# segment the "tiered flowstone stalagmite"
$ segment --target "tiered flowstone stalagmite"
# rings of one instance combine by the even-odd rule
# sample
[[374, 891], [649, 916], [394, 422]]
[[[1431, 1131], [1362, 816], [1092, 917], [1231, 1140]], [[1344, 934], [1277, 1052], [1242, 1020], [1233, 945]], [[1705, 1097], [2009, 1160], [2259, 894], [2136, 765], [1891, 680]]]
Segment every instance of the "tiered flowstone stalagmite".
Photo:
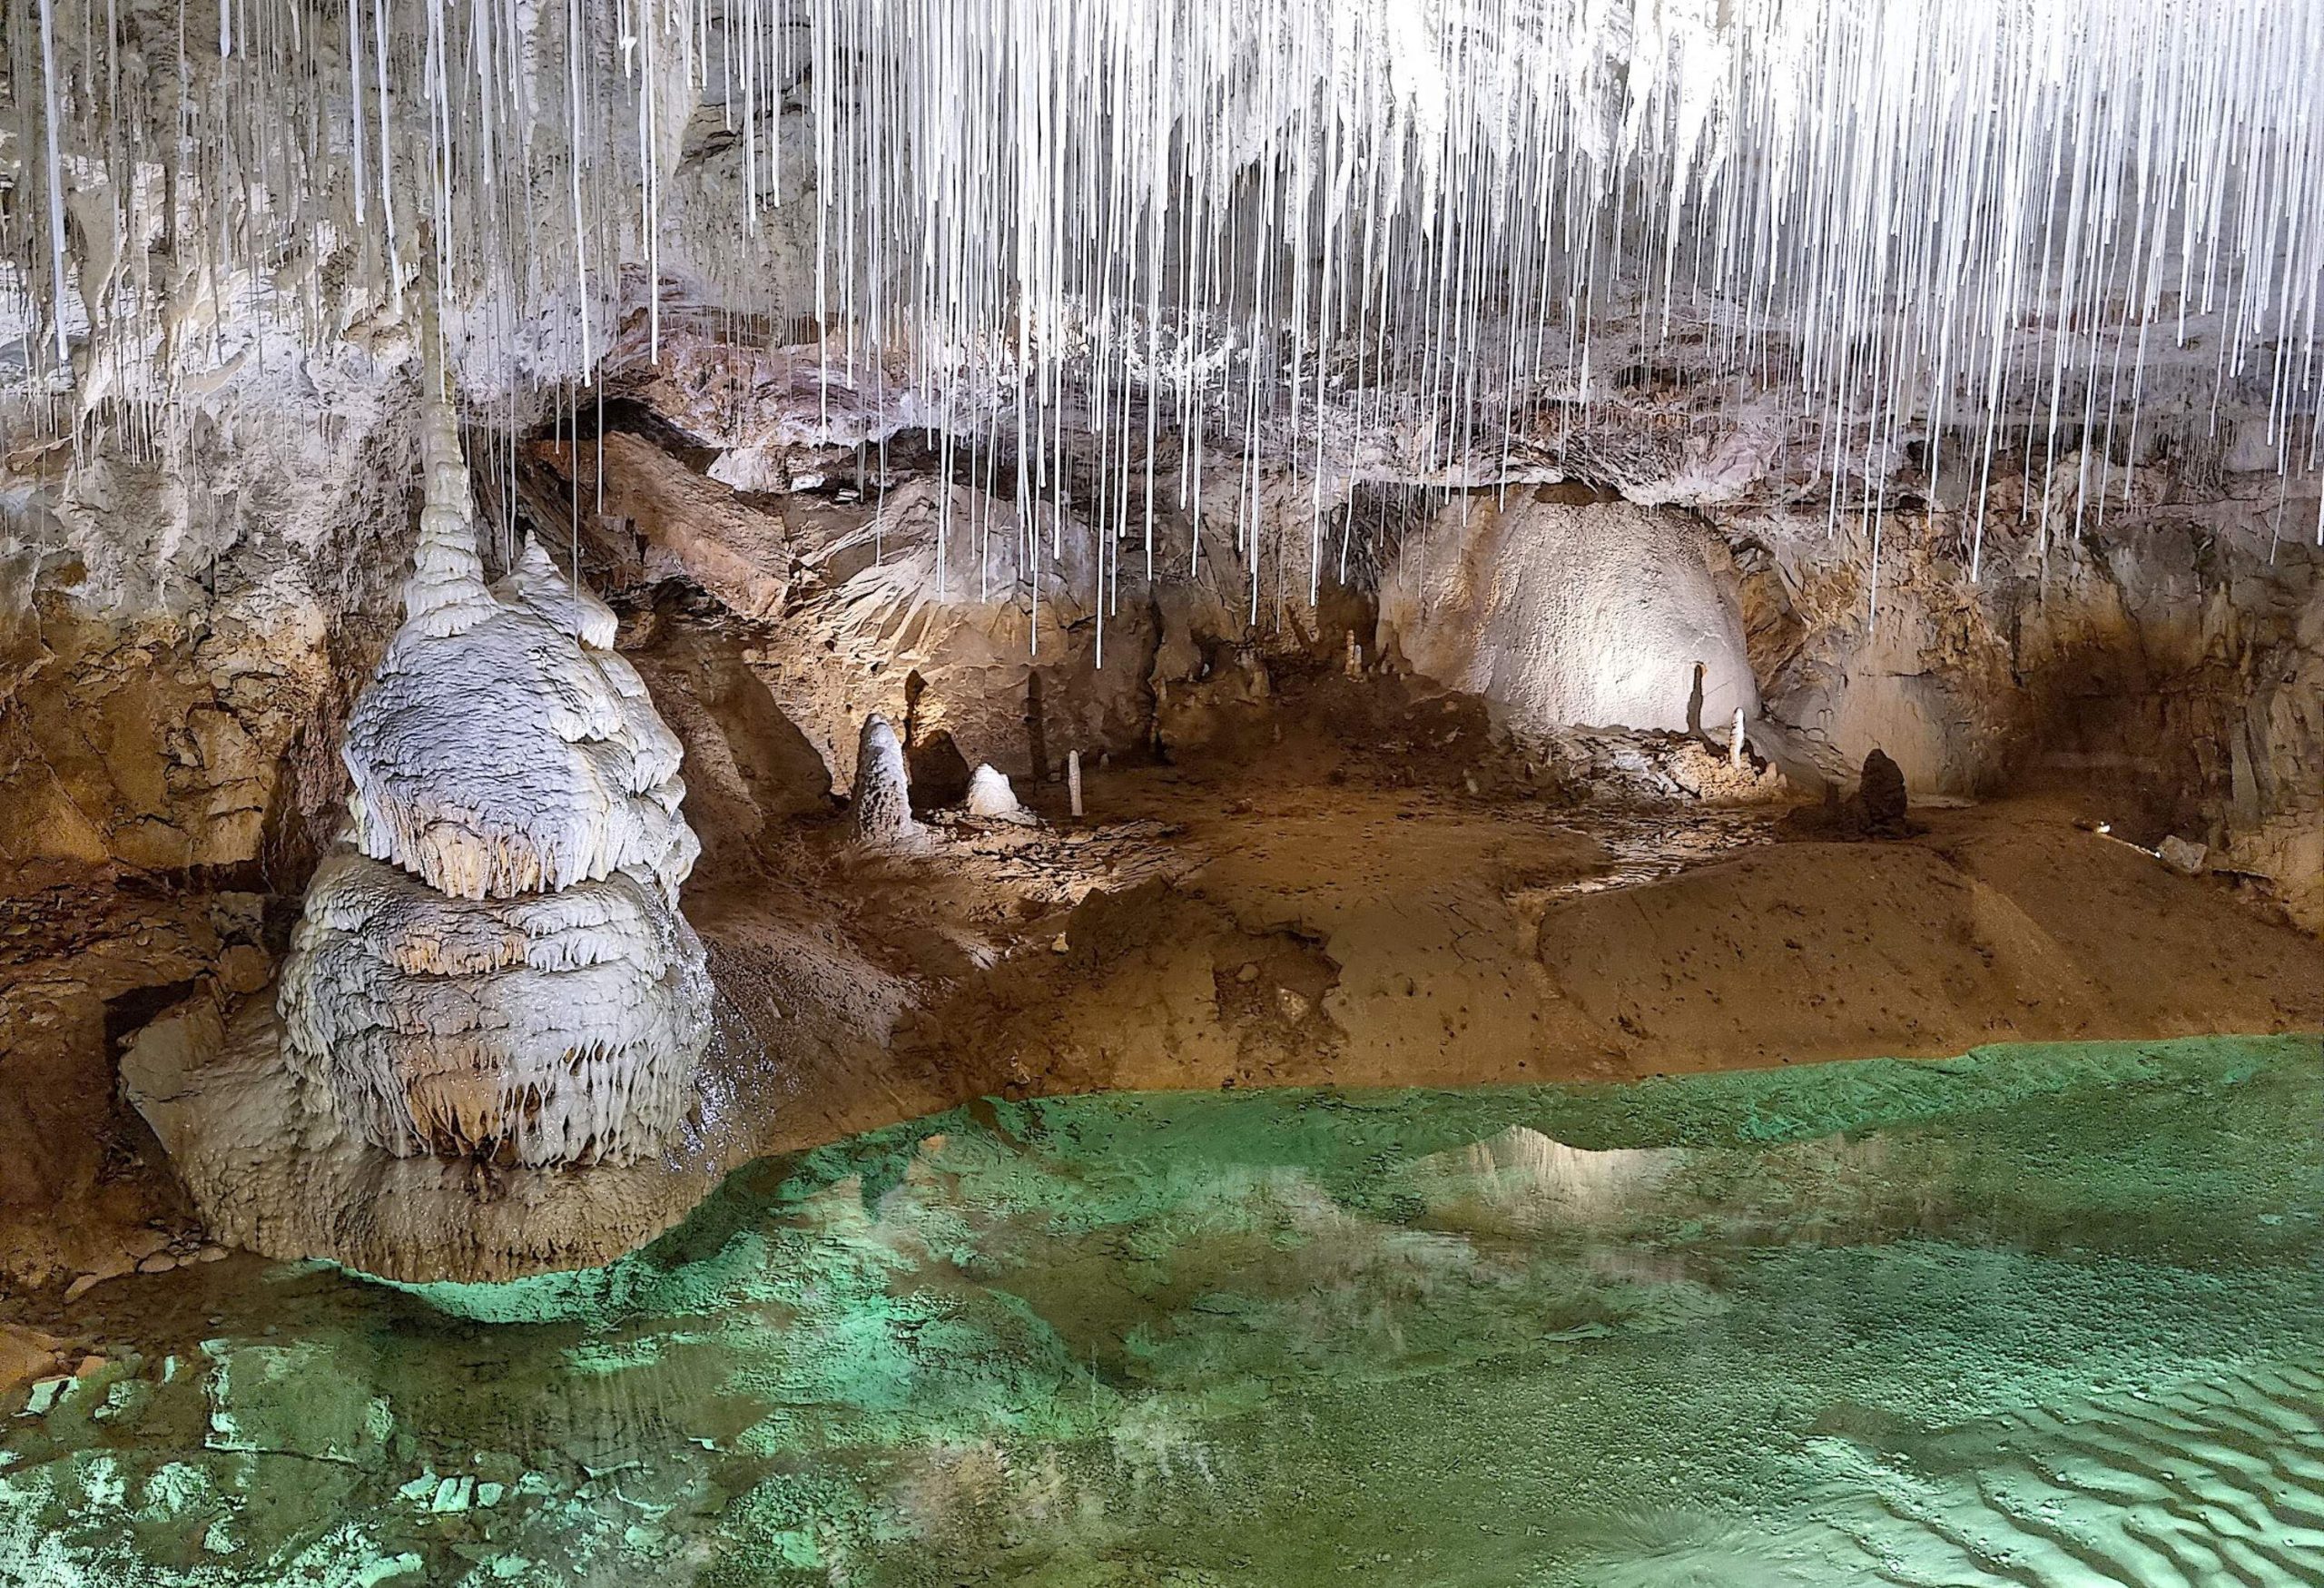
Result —
[[344, 757], [353, 780], [349, 835], [316, 872], [279, 988], [284, 1052], [292, 1070], [323, 1089], [348, 1128], [387, 1152], [542, 1166], [629, 1161], [661, 1151], [686, 1119], [709, 1027], [710, 989], [703, 947], [675, 905], [700, 848], [681, 814], [680, 749], [629, 664], [613, 651], [614, 613], [562, 576], [536, 543], [499, 583], [485, 584], [455, 422], [434, 370], [422, 443], [428, 490], [402, 626], [350, 716]]

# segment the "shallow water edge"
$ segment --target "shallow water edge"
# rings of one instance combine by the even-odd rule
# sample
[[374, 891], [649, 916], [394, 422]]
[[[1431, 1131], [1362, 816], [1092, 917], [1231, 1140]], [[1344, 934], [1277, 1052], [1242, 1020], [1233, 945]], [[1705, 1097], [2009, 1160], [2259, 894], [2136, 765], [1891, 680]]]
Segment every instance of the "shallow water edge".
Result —
[[102, 1369], [0, 1420], [0, 1584], [90, 1584], [754, 1583], [1312, 1583], [2324, 1582], [2323, 1060], [2314, 1036], [1993, 1048], [1942, 1061], [1861, 1061], [1606, 1086], [1118, 1095], [977, 1104], [740, 1170], [680, 1229], [607, 1267], [492, 1286], [384, 1287], [314, 1265], [216, 1264], [107, 1323], [125, 1342]]

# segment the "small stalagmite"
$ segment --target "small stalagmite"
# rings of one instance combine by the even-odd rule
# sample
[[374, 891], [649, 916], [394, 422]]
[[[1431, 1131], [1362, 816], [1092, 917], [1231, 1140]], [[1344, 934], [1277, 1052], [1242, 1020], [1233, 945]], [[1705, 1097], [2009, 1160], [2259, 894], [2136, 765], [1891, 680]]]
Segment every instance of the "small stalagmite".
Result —
[[1008, 776], [988, 764], [980, 764], [971, 776], [966, 802], [966, 811], [971, 816], [990, 819], [1016, 819], [1024, 813]]
[[1859, 791], [1866, 829], [1877, 836], [1904, 836], [1909, 829], [1906, 784], [1900, 766], [1877, 747], [1870, 751], [1862, 766]]

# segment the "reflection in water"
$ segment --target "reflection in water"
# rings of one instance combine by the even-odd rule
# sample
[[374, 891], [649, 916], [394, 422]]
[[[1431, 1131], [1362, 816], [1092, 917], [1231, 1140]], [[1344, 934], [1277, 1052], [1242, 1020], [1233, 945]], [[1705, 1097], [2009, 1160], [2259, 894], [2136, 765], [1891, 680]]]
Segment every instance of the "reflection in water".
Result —
[[665, 1584], [1455, 1583], [2324, 1583], [2322, 1068], [2310, 1038], [1990, 1050], [1946, 1064], [1833, 1066], [1614, 1088], [1110, 1097], [967, 1110], [741, 1172], [681, 1230], [610, 1268], [497, 1287], [387, 1287], [310, 1265], [140, 1280], [147, 1336], [81, 1382], [40, 1388], [0, 1425], [0, 1584]]

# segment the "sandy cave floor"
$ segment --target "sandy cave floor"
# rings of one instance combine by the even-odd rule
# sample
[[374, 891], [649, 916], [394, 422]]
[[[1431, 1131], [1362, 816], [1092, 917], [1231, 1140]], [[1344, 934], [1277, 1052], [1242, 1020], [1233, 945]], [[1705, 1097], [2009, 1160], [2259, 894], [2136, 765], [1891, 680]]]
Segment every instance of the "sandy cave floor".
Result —
[[[781, 1103], [748, 1132], [753, 1153], [800, 1149], [981, 1096], [1306, 1084], [1450, 1086], [1503, 1080], [1606, 1080], [1850, 1057], [1948, 1055], [1992, 1042], [2324, 1028], [2324, 942], [2268, 921], [2217, 878], [2188, 879], [2076, 824], [2099, 814], [2085, 800], [2029, 799], [1915, 813], [1927, 831], [1901, 843], [1797, 842], [1776, 804], [1560, 804], [1472, 777], [1390, 784], [1360, 757], [1294, 749], [1229, 764], [1090, 768], [1088, 820], [1073, 822], [1059, 784], [1020, 791], [1045, 820], [1035, 827], [946, 822], [926, 853], [867, 857], [849, 848], [840, 819], [793, 824], [754, 865], [704, 865], [685, 904], [711, 948], [731, 1042], [761, 1045]], [[9, 1140], [0, 1263], [25, 1289], [214, 1257], [143, 1123], [114, 1097], [104, 1058], [147, 1017], [212, 980], [247, 993], [281, 932], [281, 901], [172, 892], [138, 877], [57, 877], [0, 905], [0, 1129]]]
[[[2089, 814], [2069, 800], [2024, 800], [1921, 813], [1925, 833], [1893, 844], [1784, 842], [1781, 807], [1559, 807], [1426, 786], [1387, 788], [1259, 767], [1225, 775], [1147, 767], [1093, 783], [1090, 826], [1060, 824], [964, 867], [941, 859], [897, 862], [849, 919], [866, 957], [926, 958], [928, 938], [975, 919], [992, 967], [894, 1032], [881, 1086], [979, 1076], [998, 1091], [1268, 1084], [1454, 1085], [1499, 1080], [1601, 1079], [1873, 1055], [1935, 1056], [1992, 1041], [2306, 1029], [2324, 1023], [2324, 943], [2263, 920], [2216, 881], [2179, 878], [2143, 853], [2075, 825]], [[694, 913], [714, 945], [754, 900], [712, 889]]]

